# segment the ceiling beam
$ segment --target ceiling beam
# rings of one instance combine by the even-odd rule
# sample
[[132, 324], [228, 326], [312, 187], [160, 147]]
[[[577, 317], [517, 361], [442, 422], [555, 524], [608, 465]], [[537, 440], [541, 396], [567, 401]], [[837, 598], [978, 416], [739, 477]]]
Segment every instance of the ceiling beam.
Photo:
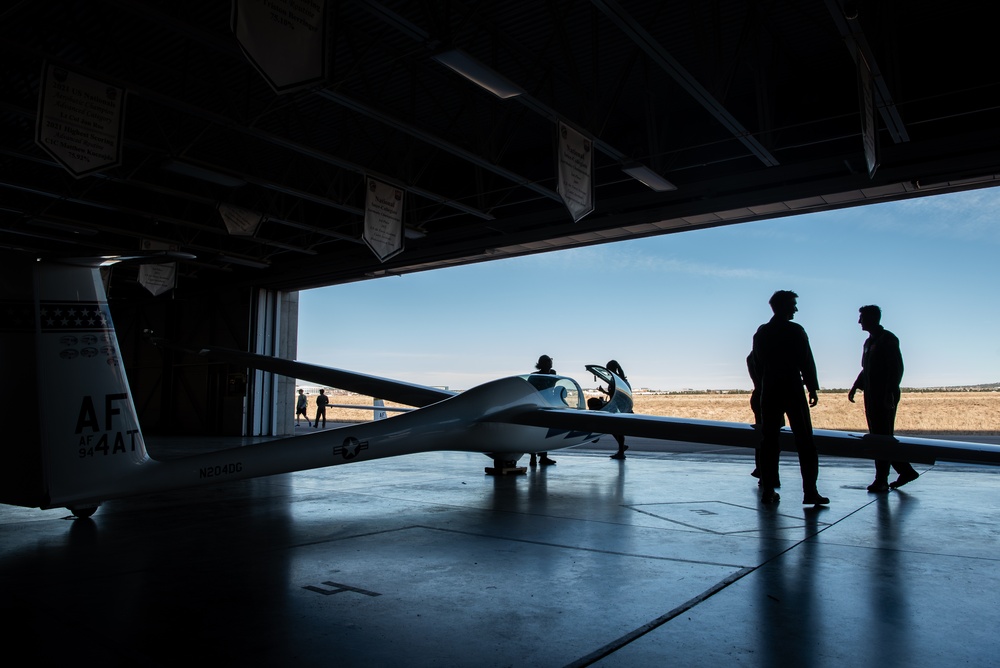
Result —
[[826, 0], [826, 5], [856, 66], [860, 54], [870, 69], [875, 95], [875, 104], [894, 143], [909, 142], [908, 131], [899, 114], [895, 103], [858, 19], [856, 10], [848, 16], [839, 0]]
[[411, 124], [394, 117], [352, 98], [328, 89], [315, 91], [320, 96], [404, 133], [408, 134], [424, 142], [509, 180], [518, 185], [558, 202], [562, 201], [561, 197], [555, 192], [509, 170], [494, 164], [485, 158], [464, 149], [422, 130]]
[[607, 16], [655, 63], [668, 74], [755, 156], [766, 166], [771, 167], [779, 165], [778, 160], [717, 100], [656, 40], [630, 15], [614, 0], [591, 0], [592, 4]]
[[[429, 49], [436, 48], [440, 42], [432, 38], [430, 34], [394, 13], [375, 0], [359, 0], [360, 4], [366, 8], [373, 15], [413, 40], [427, 45]], [[561, 114], [527, 92], [522, 90], [519, 94], [510, 99], [523, 105], [538, 115], [554, 123], [564, 121], [582, 131], [585, 129], [566, 115]], [[632, 158], [605, 141], [587, 132], [583, 133], [589, 135], [595, 148], [624, 166]], [[511, 173], [501, 173], [500, 175], [515, 181], [522, 180], [521, 184], [551, 199], [561, 202], [562, 200], [558, 193], [529, 182]], [[496, 166], [475, 155], [480, 162], [474, 162], [487, 170], [497, 173]], [[460, 156], [472, 161], [470, 157]]]
[[[448, 197], [379, 174], [361, 165], [310, 147], [241, 123], [221, 114], [204, 109], [131, 82], [112, 77], [103, 72], [96, 72], [78, 63], [67, 61], [53, 54], [18, 46], [19, 52], [30, 53], [41, 61], [47, 61], [121, 88], [127, 89], [129, 95], [136, 95], [154, 103], [253, 138], [363, 176], [370, 175], [406, 189], [407, 191], [435, 202], [485, 220], [494, 220], [493, 216]], [[187, 30], [184, 35], [207, 45], [216, 47], [219, 51], [243, 58], [238, 50], [217, 47], [208, 32]], [[143, 15], [153, 19], [160, 17], [162, 13], [143, 4]], [[176, 29], [177, 22], [164, 17], [164, 24]], [[438, 147], [447, 150], [447, 143], [441, 140]], [[518, 177], [520, 184], [528, 181], [522, 177]], [[8, 45], [11, 49], [16, 45]]]

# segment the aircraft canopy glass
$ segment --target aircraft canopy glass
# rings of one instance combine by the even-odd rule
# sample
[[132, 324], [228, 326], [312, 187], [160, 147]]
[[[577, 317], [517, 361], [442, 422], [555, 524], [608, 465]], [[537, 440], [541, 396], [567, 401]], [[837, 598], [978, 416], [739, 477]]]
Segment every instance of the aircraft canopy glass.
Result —
[[627, 381], [619, 377], [604, 367], [596, 365], [586, 365], [587, 370], [594, 374], [595, 378], [607, 384], [607, 393], [609, 398], [602, 410], [615, 413], [631, 413], [633, 409], [633, 402], [631, 388]]
[[586, 409], [584, 394], [578, 383], [572, 378], [548, 374], [528, 374], [520, 377], [526, 380], [536, 388], [542, 396], [547, 404], [555, 408], [570, 408], [582, 410]]

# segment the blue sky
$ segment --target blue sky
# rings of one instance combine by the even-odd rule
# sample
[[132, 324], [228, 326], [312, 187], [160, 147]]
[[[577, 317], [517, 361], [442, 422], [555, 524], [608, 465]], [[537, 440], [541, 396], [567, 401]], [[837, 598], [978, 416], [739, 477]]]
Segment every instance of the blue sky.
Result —
[[858, 307], [874, 302], [883, 308], [883, 324], [900, 338], [906, 369], [903, 384], [911, 388], [1000, 382], [1000, 188], [988, 189], [679, 233], [310, 290], [300, 293], [299, 360], [460, 391], [495, 378], [529, 372], [540, 354], [552, 355], [557, 372], [577, 378], [585, 388], [596, 385], [583, 366], [618, 359], [634, 386], [661, 390], [750, 388], [745, 361], [755, 329], [772, 316], [767, 301], [776, 289], [790, 289], [799, 293], [798, 321], [809, 333], [822, 389], [850, 387], [859, 370], [864, 334], [857, 323]]

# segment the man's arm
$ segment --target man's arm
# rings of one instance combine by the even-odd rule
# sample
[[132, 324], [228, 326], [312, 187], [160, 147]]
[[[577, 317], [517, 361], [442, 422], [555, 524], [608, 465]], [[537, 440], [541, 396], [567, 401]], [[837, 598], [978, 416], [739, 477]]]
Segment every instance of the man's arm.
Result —
[[862, 369], [849, 391], [848, 396], [849, 401], [853, 403], [855, 402], [856, 391], [863, 387], [863, 383], [864, 369]]
[[892, 381], [897, 389], [901, 383], [904, 370], [899, 341], [897, 337], [890, 332], [887, 332], [890, 343], [889, 350], [889, 377]]
[[800, 327], [801, 337], [799, 345], [800, 349], [799, 354], [799, 366], [805, 386], [809, 392], [810, 400], [810, 405], [816, 405], [818, 398], [816, 394], [819, 388], [816, 366], [807, 335], [804, 329]]

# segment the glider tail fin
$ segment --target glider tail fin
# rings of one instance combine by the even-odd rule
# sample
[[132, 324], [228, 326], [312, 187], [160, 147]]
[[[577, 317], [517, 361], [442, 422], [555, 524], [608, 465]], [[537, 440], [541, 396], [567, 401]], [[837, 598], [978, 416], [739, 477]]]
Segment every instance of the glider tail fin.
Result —
[[[0, 478], [0, 502], [43, 507], [96, 508], [97, 504], [131, 482], [141, 467], [149, 461], [122, 361], [97, 261], [83, 260], [62, 263], [35, 262], [31, 285], [22, 285], [22, 306], [27, 322], [22, 331], [3, 334], [6, 351], [20, 378], [33, 385], [35, 414], [6, 421], [23, 422], [25, 456], [16, 463], [22, 471], [6, 472]], [[24, 398], [17, 402], [4, 401], [5, 410], [19, 410]], [[20, 345], [12, 349], [9, 338], [14, 335]], [[23, 477], [24, 482], [8, 486], [11, 479]], [[23, 294], [31, 294], [31, 301], [23, 300]]]

